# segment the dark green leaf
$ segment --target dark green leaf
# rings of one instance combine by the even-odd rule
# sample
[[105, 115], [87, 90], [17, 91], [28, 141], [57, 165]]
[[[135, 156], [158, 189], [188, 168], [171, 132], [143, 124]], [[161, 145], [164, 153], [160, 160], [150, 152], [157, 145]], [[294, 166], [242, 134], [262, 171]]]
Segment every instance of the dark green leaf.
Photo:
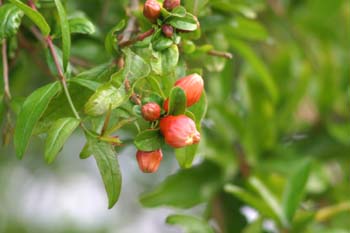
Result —
[[62, 118], [58, 120], [53, 124], [48, 133], [45, 146], [45, 159], [49, 164], [53, 162], [66, 141], [69, 137], [79, 125], [80, 121], [75, 118], [67, 117], [69, 118]]
[[92, 154], [91, 150], [90, 149], [88, 141], [84, 146], [82, 150], [79, 155], [80, 159], [85, 159], [89, 158]]
[[71, 45], [70, 28], [67, 16], [64, 8], [60, 0], [55, 0], [55, 2], [57, 9], [60, 21], [61, 31], [62, 37], [62, 41], [63, 61], [63, 65], [64, 71], [66, 71], [68, 66], [70, 54]]
[[108, 197], [108, 201], [109, 203], [107, 207], [112, 208], [115, 204], [118, 201], [121, 189], [121, 184], [122, 180], [118, 161], [116, 157], [116, 154], [112, 145], [92, 138], [88, 138], [89, 147], [96, 161], [102, 177], [104, 184]]
[[311, 161], [308, 159], [301, 162], [290, 177], [289, 176], [288, 181], [283, 194], [283, 198], [282, 200], [284, 213], [288, 220], [291, 222], [295, 213], [298, 208], [303, 197], [306, 184], [310, 173], [311, 167]]
[[162, 51], [168, 48], [172, 45], [174, 44], [173, 40], [162, 35], [157, 38], [157, 39], [152, 42], [153, 49], [157, 51]]
[[136, 146], [138, 150], [145, 151], [152, 151], [156, 150], [160, 148], [162, 144], [162, 138], [160, 133], [159, 130], [146, 130], [144, 131], [139, 133], [136, 137], [134, 141], [135, 145]]
[[214, 231], [207, 222], [202, 219], [193, 216], [187, 215], [171, 215], [167, 217], [166, 222], [168, 224], [181, 226], [185, 231], [187, 233], [214, 233]]
[[21, 23], [21, 20], [24, 14], [22, 10], [19, 9], [19, 8], [12, 4], [5, 4], [0, 7], [0, 40], [14, 36], [16, 34]]
[[50, 32], [50, 27], [43, 16], [37, 11], [34, 10], [19, 0], [10, 0], [10, 1], [23, 11], [25, 15], [29, 17], [39, 28], [44, 36], [48, 36]]
[[186, 170], [181, 170], [173, 175], [167, 177], [160, 185], [150, 192], [142, 195], [140, 200], [143, 205], [147, 207], [168, 206], [183, 208], [189, 208], [211, 199], [216, 192], [220, 189], [222, 176], [221, 176], [219, 168], [215, 165], [209, 162], [205, 162]]
[[44, 113], [52, 98], [57, 95], [60, 90], [60, 85], [58, 82], [54, 82], [38, 89], [33, 92], [25, 101], [22, 107], [18, 117], [14, 137], [14, 142], [18, 158], [21, 159], [23, 156], [34, 128], [42, 114]]
[[92, 80], [80, 78], [72, 78], [74, 79], [70, 79], [69, 82], [78, 84], [79, 85], [87, 88], [93, 91], [96, 91], [101, 85], [101, 83], [100, 83]]
[[186, 109], [186, 104], [187, 98], [186, 100], [186, 95], [183, 89], [179, 87], [174, 87], [171, 91], [169, 98], [169, 107], [168, 111], [170, 115], [177, 115], [184, 114], [184, 113]]

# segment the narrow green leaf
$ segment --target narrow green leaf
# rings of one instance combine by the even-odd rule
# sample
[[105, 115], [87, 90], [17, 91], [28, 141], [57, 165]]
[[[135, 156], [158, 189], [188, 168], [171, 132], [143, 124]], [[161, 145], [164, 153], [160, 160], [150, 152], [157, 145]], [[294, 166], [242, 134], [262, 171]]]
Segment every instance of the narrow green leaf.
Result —
[[79, 125], [80, 121], [75, 118], [67, 117], [69, 118], [62, 118], [58, 120], [53, 124], [48, 133], [45, 146], [45, 159], [49, 164], [53, 162], [66, 141], [69, 137]]
[[14, 143], [17, 155], [20, 160], [23, 157], [30, 138], [32, 134], [34, 128], [42, 114], [44, 113], [52, 98], [57, 95], [60, 90], [60, 86], [59, 82], [54, 82], [38, 89], [31, 94], [25, 101], [22, 107], [18, 117], [14, 137]]
[[69, 18], [69, 21], [70, 33], [91, 34], [95, 33], [96, 30], [94, 25], [90, 20], [85, 17], [79, 16], [80, 17]]
[[288, 226], [288, 221], [284, 215], [282, 208], [278, 200], [277, 199], [270, 191], [259, 179], [255, 177], [251, 177], [249, 180], [249, 183], [261, 197], [266, 203], [274, 212], [278, 219], [284, 226]]
[[160, 148], [162, 144], [162, 138], [160, 134], [159, 130], [146, 130], [144, 131], [139, 133], [136, 137], [134, 141], [136, 148], [142, 151], [152, 151], [156, 150]]
[[290, 223], [293, 219], [293, 217], [303, 197], [306, 184], [310, 173], [311, 167], [311, 160], [307, 159], [301, 162], [290, 177], [289, 176], [288, 181], [284, 191], [282, 200], [283, 206], [283, 210], [285, 215], [289, 221]]
[[151, 71], [150, 67], [146, 61], [144, 59], [133, 52], [128, 48], [122, 50], [125, 55], [125, 65], [123, 70], [123, 74], [125, 78], [126, 78], [132, 83], [139, 79], [143, 78], [149, 75]]
[[121, 182], [122, 182], [120, 170], [119, 165], [114, 149], [112, 145], [89, 137], [88, 141], [90, 149], [97, 163], [100, 173], [102, 177], [107, 194], [109, 203], [107, 207], [112, 208], [115, 204], [118, 201], [121, 189]]
[[167, 224], [174, 225], [178, 225], [182, 227], [185, 231], [187, 233], [214, 233], [214, 231], [206, 221], [197, 217], [192, 216], [188, 215], [171, 215], [167, 217], [166, 222]]
[[83, 87], [85, 87], [93, 91], [96, 91], [101, 85], [101, 83], [100, 83], [92, 80], [80, 78], [73, 78], [69, 80], [69, 82], [78, 84], [79, 85]]
[[60, 0], [55, 0], [55, 2], [59, 17], [60, 21], [61, 30], [62, 36], [62, 41], [63, 61], [63, 65], [64, 71], [66, 71], [68, 66], [70, 54], [71, 45], [70, 28], [67, 16], [64, 8]]
[[12, 4], [5, 4], [0, 7], [0, 40], [14, 36], [16, 34], [21, 23], [21, 20], [24, 14], [22, 10], [19, 9], [19, 8]]
[[237, 186], [229, 184], [228, 184], [224, 186], [224, 190], [228, 193], [229, 193], [233, 195], [252, 207], [256, 209], [263, 215], [266, 217], [273, 218], [277, 218], [277, 216], [271, 208], [264, 202], [259, 198], [252, 194]]
[[39, 28], [44, 36], [48, 36], [50, 33], [50, 27], [43, 16], [37, 11], [34, 10], [19, 0], [10, 0], [10, 1], [23, 11], [25, 15], [29, 17]]
[[195, 121], [198, 128], [200, 128], [200, 124], [203, 119], [205, 116], [207, 111], [208, 105], [207, 97], [205, 92], [203, 91], [202, 95], [199, 101], [195, 104], [189, 108], [189, 111], [193, 113], [195, 117]]
[[169, 98], [169, 109], [168, 111], [170, 115], [177, 115], [184, 114], [184, 113], [186, 109], [186, 104], [187, 98], [186, 100], [186, 95], [183, 89], [179, 87], [174, 87], [171, 91]]

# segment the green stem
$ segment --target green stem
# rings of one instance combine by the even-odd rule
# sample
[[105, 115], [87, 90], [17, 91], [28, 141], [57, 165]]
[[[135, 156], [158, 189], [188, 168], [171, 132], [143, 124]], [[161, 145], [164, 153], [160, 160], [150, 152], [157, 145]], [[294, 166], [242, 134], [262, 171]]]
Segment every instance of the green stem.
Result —
[[134, 117], [133, 117], [131, 118], [125, 119], [120, 121], [114, 126], [110, 129], [106, 131], [103, 135], [109, 135], [116, 131], [125, 125], [134, 121], [138, 118]]

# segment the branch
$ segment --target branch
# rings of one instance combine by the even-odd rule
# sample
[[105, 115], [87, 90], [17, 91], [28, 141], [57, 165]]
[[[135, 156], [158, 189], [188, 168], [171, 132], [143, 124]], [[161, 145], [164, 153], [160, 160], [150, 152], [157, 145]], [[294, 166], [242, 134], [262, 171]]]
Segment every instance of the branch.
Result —
[[138, 10], [139, 2], [139, 0], [130, 0], [129, 17], [130, 17], [128, 22], [127, 26], [123, 32], [121, 42], [120, 40], [119, 44], [123, 44], [130, 40], [133, 32], [134, 32], [137, 30], [136, 21], [136, 17], [132, 15], [132, 12]]
[[228, 59], [232, 59], [233, 57], [233, 55], [231, 53], [218, 51], [214, 50], [212, 50], [207, 53], [212, 56], [222, 57]]
[[10, 101], [11, 99], [11, 95], [9, 85], [9, 72], [8, 65], [7, 48], [7, 42], [5, 38], [2, 42], [2, 54], [3, 68], [3, 72], [4, 90], [4, 97], [6, 101]]

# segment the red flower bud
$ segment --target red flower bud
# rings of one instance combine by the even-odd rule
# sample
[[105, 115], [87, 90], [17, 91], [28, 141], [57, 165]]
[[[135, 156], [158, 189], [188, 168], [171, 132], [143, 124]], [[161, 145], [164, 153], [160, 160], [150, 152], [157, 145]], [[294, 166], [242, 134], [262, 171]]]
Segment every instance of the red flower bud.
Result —
[[161, 11], [161, 7], [159, 3], [155, 0], [147, 0], [144, 5], [143, 13], [145, 17], [149, 19], [150, 21], [154, 22], [160, 15]]
[[[183, 89], [186, 95], [187, 101], [185, 106], [189, 107], [196, 103], [200, 100], [204, 87], [204, 83], [202, 78], [200, 75], [196, 74], [192, 74], [178, 80], [175, 82], [175, 86], [177, 86]], [[167, 98], [164, 103], [164, 108], [167, 112], [168, 110], [168, 105], [169, 100]]]
[[195, 123], [192, 119], [184, 115], [172, 116], [170, 115], [165, 117], [160, 120], [160, 130], [165, 139], [165, 142], [169, 145], [175, 148], [179, 148], [187, 146], [194, 144], [199, 143], [200, 139], [200, 133], [197, 131]]
[[149, 102], [142, 106], [141, 111], [143, 118], [147, 121], [154, 121], [160, 118], [161, 113], [161, 109], [159, 105], [157, 103], [153, 102]]
[[162, 26], [162, 31], [165, 36], [169, 38], [171, 38], [173, 35], [174, 28], [172, 26], [165, 24]]
[[145, 173], [153, 173], [157, 171], [163, 156], [162, 153], [161, 149], [158, 149], [158, 150], [147, 152], [138, 150], [136, 154], [136, 156], [140, 170]]
[[163, 4], [163, 7], [169, 11], [170, 11], [179, 6], [180, 6], [180, 2], [182, 1], [178, 0], [165, 0]]

